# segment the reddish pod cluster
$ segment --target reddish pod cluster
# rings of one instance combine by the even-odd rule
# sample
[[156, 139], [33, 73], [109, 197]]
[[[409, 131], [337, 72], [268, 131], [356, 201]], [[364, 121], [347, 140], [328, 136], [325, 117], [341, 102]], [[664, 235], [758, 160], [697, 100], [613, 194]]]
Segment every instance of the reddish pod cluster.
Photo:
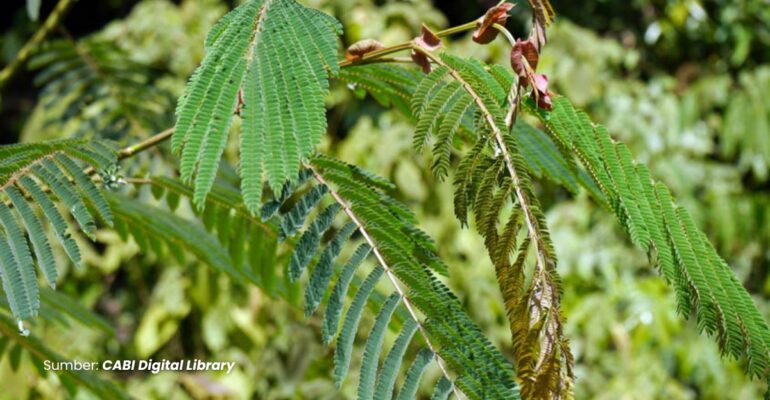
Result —
[[[511, 50], [510, 60], [512, 68], [519, 78], [520, 86], [533, 88], [531, 94], [538, 107], [548, 110], [552, 110], [552, 103], [551, 94], [548, 90], [548, 77], [544, 74], [535, 73], [538, 63], [540, 50], [545, 41], [545, 26], [552, 18], [545, 14], [539, 18], [535, 18], [533, 32], [527, 40], [517, 39]], [[503, 3], [491, 8], [476, 23], [472, 38], [476, 43], [487, 44], [493, 41], [499, 35], [499, 25], [504, 25], [509, 17], [508, 13], [515, 6], [510, 3]], [[414, 38], [412, 43], [420, 48], [412, 47], [411, 58], [426, 74], [431, 72], [431, 63], [429, 57], [421, 49], [432, 52], [440, 48], [442, 44], [441, 38], [423, 24], [421, 30], [421, 35]], [[368, 54], [385, 48], [383, 44], [373, 39], [366, 39], [357, 42], [348, 47], [345, 56], [346, 61], [353, 62], [360, 61]]]
[[[539, 107], [548, 110], [552, 109], [551, 93], [547, 91], [548, 79], [545, 74], [539, 74], [535, 72], [538, 64], [540, 48], [545, 42], [544, 27], [540, 25], [546, 24], [547, 20], [543, 18], [536, 18], [533, 33], [528, 40], [517, 40], [512, 48], [510, 58], [512, 68], [519, 78], [523, 86], [532, 86], [532, 95]], [[477, 23], [472, 37], [475, 42], [486, 45], [496, 38], [499, 32], [495, 24], [504, 25], [507, 21], [508, 13], [514, 6], [510, 3], [503, 3], [489, 9]]]
[[544, 74], [539, 74], [535, 72], [539, 59], [539, 52], [538, 45], [532, 37], [524, 41], [517, 40], [512, 49], [510, 58], [512, 68], [519, 77], [524, 86], [532, 86], [532, 95], [538, 107], [548, 110], [552, 110], [552, 105], [551, 94], [548, 90], [548, 77]]

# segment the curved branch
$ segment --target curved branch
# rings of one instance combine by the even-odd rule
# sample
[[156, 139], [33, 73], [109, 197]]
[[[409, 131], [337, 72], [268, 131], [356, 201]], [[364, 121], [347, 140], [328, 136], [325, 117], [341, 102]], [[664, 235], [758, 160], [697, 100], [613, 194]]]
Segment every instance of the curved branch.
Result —
[[523, 189], [523, 186], [519, 174], [514, 165], [508, 148], [503, 138], [503, 133], [495, 122], [494, 116], [489, 110], [479, 95], [467, 81], [455, 70], [451, 68], [438, 57], [431, 52], [415, 44], [414, 49], [424, 54], [433, 62], [437, 64], [448, 68], [451, 76], [460, 83], [473, 98], [488, 125], [493, 133], [495, 141], [503, 156], [505, 164], [514, 187], [517, 199], [521, 205], [528, 228], [529, 234], [535, 247], [537, 258], [537, 266], [540, 272], [547, 268], [544, 255], [545, 251], [542, 247], [541, 236], [537, 221], [534, 214], [531, 210], [529, 199]]
[[515, 45], [516, 41], [512, 34], [503, 25], [496, 23], [495, 23], [491, 26], [496, 29], [504, 35], [511, 46]]
[[[522, 211], [527, 229], [527, 235], [535, 251], [536, 261], [531, 293], [527, 301], [532, 312], [527, 329], [545, 330], [545, 336], [551, 344], [542, 346], [532, 368], [533, 371], [542, 371], [548, 355], [553, 351], [553, 346], [557, 346], [567, 364], [567, 383], [573, 378], [570, 365], [572, 356], [561, 339], [562, 324], [560, 318], [559, 295], [554, 278], [556, 260], [550, 249], [547, 233], [542, 228], [534, 207], [536, 206], [525, 188], [525, 173], [519, 170], [513, 160], [511, 150], [505, 140], [503, 131], [496, 121], [496, 116], [492, 113], [482, 97], [460, 73], [430, 51], [418, 45], [414, 45], [413, 49], [423, 54], [432, 62], [448, 69], [450, 76], [462, 85], [473, 99], [492, 133], [497, 151], [501, 154], [518, 204]], [[544, 315], [548, 320], [542, 328], [535, 328]], [[515, 321], [511, 319], [511, 332], [516, 342]], [[505, 125], [511, 124], [516, 115], [509, 113], [510, 117], [506, 118]], [[509, 97], [516, 101], [515, 91], [512, 87]], [[530, 384], [541, 385], [540, 389], [545, 390], [537, 378]], [[524, 387], [535, 387], [525, 383]], [[517, 82], [511, 86], [518, 86]], [[560, 342], [558, 345], [552, 342]]]

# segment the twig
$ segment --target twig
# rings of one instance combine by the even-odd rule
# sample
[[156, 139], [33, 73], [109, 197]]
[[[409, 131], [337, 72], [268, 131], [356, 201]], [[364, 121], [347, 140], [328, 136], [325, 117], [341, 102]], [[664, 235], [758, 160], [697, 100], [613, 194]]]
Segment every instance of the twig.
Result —
[[511, 46], [515, 45], [516, 41], [512, 34], [503, 26], [497, 23], [495, 23], [491, 26], [496, 29], [506, 37]]
[[[171, 137], [174, 131], [173, 126], [152, 136], [140, 142], [122, 149], [118, 151], [118, 160], [129, 158], [139, 153], [155, 146], [163, 142]], [[88, 167], [84, 172], [88, 175], [94, 174], [97, 170], [93, 167]]]
[[[339, 62], [339, 67], [344, 67], [352, 65], [356, 65], [364, 63], [368, 60], [377, 59], [390, 54], [400, 51], [412, 49], [413, 43], [409, 41], [386, 47], [382, 49], [365, 54], [360, 58], [354, 61], [343, 60]], [[476, 27], [477, 21], [473, 21], [458, 26], [449, 28], [435, 33], [437, 37], [443, 37], [473, 29]]]
[[130, 177], [125, 177], [127, 178], [122, 178], [123, 181], [128, 184], [143, 185], [152, 185], [152, 182], [153, 183], [151, 179], [144, 178]]
[[410, 64], [415, 62], [411, 58], [407, 57], [387, 57], [383, 56], [383, 57], [374, 58], [370, 58], [365, 60], [359, 60], [352, 62], [354, 63], [346, 66], [353, 66], [373, 64], [380, 63], [406, 63]]
[[114, 83], [104, 71], [92, 54], [88, 49], [77, 41], [64, 26], [58, 26], [61, 33], [74, 49], [78, 56], [82, 58], [86, 64], [101, 81], [116, 99], [122, 109], [126, 118], [133, 129], [132, 133], [140, 131], [142, 125], [133, 114], [130, 107], [127, 102], [125, 97], [118, 86]]
[[60, 0], [54, 9], [49, 15], [43, 24], [19, 51], [14, 60], [0, 71], [0, 89], [4, 88], [12, 77], [14, 76], [29, 59], [43, 41], [60, 23], [76, 0]]
[[157, 145], [163, 142], [171, 137], [174, 131], [174, 127], [171, 127], [152, 136], [140, 142], [120, 150], [118, 154], [118, 159], [120, 160], [134, 156], [134, 155]]
[[[508, 99], [510, 106], [505, 118], [505, 122], [510, 132], [514, 124], [518, 113], [518, 105], [521, 98], [520, 93], [522, 88], [520, 80], [516, 77], [517, 82], [512, 85], [508, 95]], [[495, 23], [491, 26], [496, 29], [505, 36], [511, 47], [516, 46], [516, 41], [512, 34], [502, 25]], [[525, 57], [523, 61], [528, 69], [529, 66]]]

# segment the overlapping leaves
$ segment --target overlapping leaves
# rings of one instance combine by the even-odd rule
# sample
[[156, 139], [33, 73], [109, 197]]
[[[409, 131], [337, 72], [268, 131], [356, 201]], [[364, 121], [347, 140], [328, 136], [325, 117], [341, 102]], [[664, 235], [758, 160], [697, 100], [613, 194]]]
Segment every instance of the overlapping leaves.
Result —
[[634, 161], [629, 150], [624, 144], [614, 141], [603, 126], [592, 123], [587, 114], [574, 108], [566, 98], [556, 97], [553, 112], [538, 110], [528, 103], [528, 110], [540, 118], [552, 138], [573, 151], [598, 185], [603, 196], [635, 244], [649, 253], [651, 262], [658, 267], [664, 277], [675, 289], [679, 311], [685, 318], [695, 313], [699, 329], [715, 337], [723, 352], [733, 357], [747, 357], [749, 374], [765, 379], [770, 373], [770, 329], [748, 293], [726, 263], [717, 253], [704, 234], [697, 228], [688, 212], [676, 204], [669, 190], [664, 184], [653, 179], [645, 165]]
[[41, 98], [45, 127], [55, 127], [59, 132], [77, 137], [96, 137], [118, 140], [128, 135], [161, 130], [170, 123], [169, 109], [173, 103], [170, 94], [154, 85], [154, 81], [158, 73], [146, 65], [130, 61], [129, 55], [114, 44], [95, 38], [89, 38], [74, 42], [67, 40], [59, 40], [48, 43], [30, 61], [30, 68], [38, 70], [34, 83], [42, 87]]
[[[421, 375], [429, 363], [444, 363], [459, 375], [451, 382], [448, 375], [436, 383], [434, 398], [446, 398], [454, 385], [469, 397], [476, 399], [499, 398], [519, 398], [510, 363], [485, 338], [448, 290], [434, 277], [433, 272], [446, 273], [445, 265], [435, 256], [432, 241], [414, 226], [416, 222], [413, 214], [386, 194], [391, 184], [360, 169], [323, 156], [316, 156], [311, 161], [309, 172], [303, 172], [297, 180], [299, 186], [287, 184], [276, 199], [265, 204], [261, 211], [264, 218], [277, 218], [284, 238], [299, 236], [287, 272], [292, 279], [298, 279], [310, 268], [305, 297], [305, 314], [313, 314], [328, 296], [322, 330], [324, 342], [329, 343], [336, 337], [334, 380], [340, 385], [348, 371], [362, 314], [367, 304], [379, 310], [365, 343], [357, 398], [390, 399], [395, 390], [396, 377], [411, 344], [425, 343], [406, 372], [407, 378], [397, 394], [399, 399], [414, 398]], [[389, 325], [401, 332], [380, 366], [378, 365], [383, 345], [383, 336]], [[376, 284], [387, 276], [395, 290], [390, 296], [377, 296]], [[341, 266], [335, 262], [348, 242], [356, 248]], [[366, 274], [361, 263], [372, 253], [377, 265]], [[343, 307], [347, 296], [353, 297], [343, 318]], [[425, 317], [421, 321], [414, 312], [422, 313]]]
[[[501, 66], [488, 67], [477, 61], [442, 54], [442, 63], [416, 84], [407, 84], [410, 73], [399, 67], [379, 65], [355, 67], [343, 70], [339, 78], [357, 85], [371, 93], [386, 106], [392, 104], [416, 119], [414, 144], [418, 151], [432, 142], [433, 163], [432, 168], [438, 179], [447, 176], [452, 168], [452, 156], [464, 141], [472, 143], [472, 148], [459, 162], [454, 173], [455, 195], [455, 213], [462, 224], [467, 224], [471, 214], [495, 265], [510, 321], [514, 344], [517, 374], [522, 379], [522, 394], [526, 396], [552, 397], [570, 391], [572, 358], [561, 328], [561, 317], [558, 312], [559, 280], [555, 270], [556, 261], [542, 211], [532, 191], [529, 175], [546, 176], [576, 193], [579, 181], [593, 188], [590, 176], [575, 167], [568, 154], [547, 136], [523, 123], [514, 126], [514, 135], [509, 135], [504, 115], [512, 78]], [[532, 251], [538, 268], [535, 279], [524, 279], [524, 265]], [[537, 242], [520, 235], [534, 229]], [[409, 98], [407, 106], [400, 106], [402, 98]], [[501, 154], [502, 149], [510, 155], [507, 161]]]

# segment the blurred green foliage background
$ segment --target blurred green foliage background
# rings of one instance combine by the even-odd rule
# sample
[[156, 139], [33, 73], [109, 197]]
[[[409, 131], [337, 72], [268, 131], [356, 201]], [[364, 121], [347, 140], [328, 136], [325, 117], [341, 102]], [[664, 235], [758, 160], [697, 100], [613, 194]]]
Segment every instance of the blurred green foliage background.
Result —
[[[755, 298], [766, 316], [770, 316], [770, 104], [764, 97], [770, 92], [770, 2], [766, 0], [553, 0], [558, 17], [539, 68], [549, 76], [553, 90], [568, 97], [621, 140], [668, 185], [697, 220]], [[124, 244], [114, 232], [102, 231], [96, 245], [83, 241], [87, 269], [63, 271], [67, 279], [60, 289], [103, 316], [115, 329], [114, 335], [80, 325], [37, 321], [35, 329], [65, 356], [85, 360], [132, 358], [198, 358], [239, 362], [233, 374], [117, 373], [111, 376], [137, 398], [185, 399], [190, 398], [328, 399], [353, 397], [353, 384], [336, 393], [330, 378], [330, 350], [321, 345], [317, 319], [305, 320], [296, 304], [272, 298], [255, 288], [245, 288], [198, 264], [185, 265], [139, 252], [133, 243]], [[746, 379], [740, 361], [722, 359], [714, 341], [697, 333], [695, 323], [677, 317], [673, 294], [639, 252], [632, 247], [611, 216], [581, 195], [575, 197], [544, 181], [536, 188], [547, 213], [560, 262], [566, 330], [576, 358], [576, 397], [582, 399], [758, 399], [766, 384]], [[328, 100], [330, 127], [324, 150], [396, 181], [402, 198], [418, 213], [423, 228], [437, 240], [440, 253], [450, 267], [450, 285], [493, 342], [505, 350], [509, 347], [509, 333], [494, 273], [480, 237], [473, 230], [461, 229], [453, 216], [451, 185], [433, 180], [428, 159], [411, 151], [411, 124], [395, 111], [381, 109], [371, 98], [360, 99], [346, 86], [337, 84]], [[123, 50], [129, 59], [152, 69], [152, 83], [176, 97], [202, 57], [205, 31], [235, 3], [215, 0], [79, 1], [63, 24], [77, 40], [104, 40]], [[343, 47], [363, 38], [376, 38], [387, 44], [412, 39], [423, 22], [438, 29], [479, 17], [494, 1], [305, 0], [339, 18], [345, 27]], [[0, 142], [37, 141], [73, 134], [58, 126], [43, 123], [52, 110], [44, 106], [30, 70], [20, 74], [2, 94]], [[0, 399], [55, 398], [62, 393], [56, 376], [38, 377], [27, 362], [14, 372], [7, 357], [0, 362]], [[22, 2], [15, 2], [2, 17], [0, 61], [7, 64], [37, 26], [26, 17]], [[447, 45], [451, 51], [508, 65], [508, 47], [503, 40], [483, 48], [460, 36]], [[529, 31], [530, 12], [526, 2], [519, 2], [507, 26], [519, 37]], [[169, 169], [149, 157], [136, 169], [141, 172]], [[126, 142], [154, 133], [138, 127], [119, 139]], [[43, 1], [42, 16], [53, 7], [54, 1]], [[170, 119], [170, 108], [159, 117]]]

